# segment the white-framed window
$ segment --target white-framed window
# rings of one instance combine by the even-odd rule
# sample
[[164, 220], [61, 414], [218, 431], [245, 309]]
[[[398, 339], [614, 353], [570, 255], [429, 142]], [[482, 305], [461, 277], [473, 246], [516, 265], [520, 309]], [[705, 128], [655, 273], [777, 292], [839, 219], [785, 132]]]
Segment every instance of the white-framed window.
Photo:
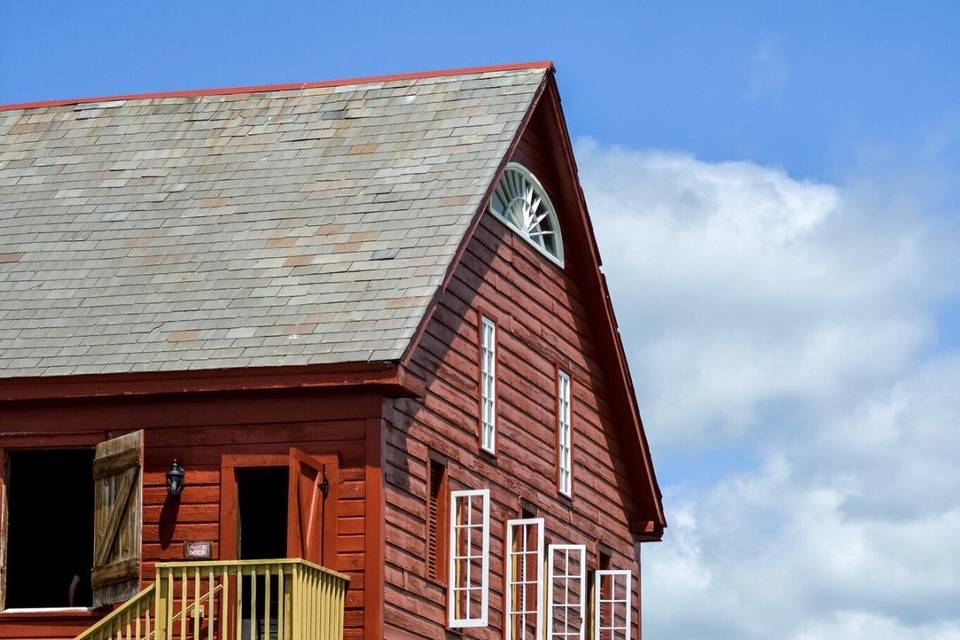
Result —
[[571, 414], [571, 377], [565, 372], [559, 369], [557, 383], [557, 482], [559, 491], [566, 496], [572, 496], [572, 437]]
[[552, 261], [562, 267], [564, 263], [563, 244], [557, 214], [543, 186], [533, 173], [519, 163], [511, 162], [506, 167], [491, 197], [489, 211]]
[[594, 639], [630, 640], [631, 634], [632, 573], [628, 570], [596, 570], [595, 575], [593, 601], [593, 617]]
[[496, 425], [496, 327], [494, 322], [485, 316], [481, 316], [481, 324], [480, 328], [481, 340], [481, 447], [491, 453], [495, 453]]
[[448, 598], [448, 626], [452, 628], [482, 627], [488, 624], [489, 588], [489, 541], [490, 493], [488, 489], [478, 490], [459, 490], [450, 492]]
[[586, 605], [588, 598], [586, 587], [586, 545], [556, 544], [548, 546], [547, 557], [547, 631], [547, 640], [586, 640]]
[[543, 615], [541, 604], [543, 589], [542, 573], [543, 569], [544, 519], [540, 518], [508, 519], [506, 530], [504, 616], [505, 636], [506, 640], [538, 640], [542, 637]]

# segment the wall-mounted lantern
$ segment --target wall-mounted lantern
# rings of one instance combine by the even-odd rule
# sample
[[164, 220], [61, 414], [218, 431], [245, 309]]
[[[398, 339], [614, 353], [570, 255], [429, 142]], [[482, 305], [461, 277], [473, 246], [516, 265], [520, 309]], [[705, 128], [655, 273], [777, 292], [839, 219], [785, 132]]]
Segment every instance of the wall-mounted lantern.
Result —
[[185, 474], [184, 470], [175, 459], [166, 475], [166, 481], [169, 496], [178, 496], [181, 492], [184, 486], [184, 480]]

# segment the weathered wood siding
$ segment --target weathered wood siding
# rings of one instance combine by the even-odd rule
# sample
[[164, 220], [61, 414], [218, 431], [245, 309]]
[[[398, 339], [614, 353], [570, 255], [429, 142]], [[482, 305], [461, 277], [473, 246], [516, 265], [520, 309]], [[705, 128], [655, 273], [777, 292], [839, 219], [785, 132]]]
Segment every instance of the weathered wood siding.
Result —
[[[490, 627], [464, 630], [465, 637], [502, 638], [504, 521], [521, 516], [521, 500], [535, 504], [545, 521], [549, 543], [587, 543], [591, 569], [598, 566], [597, 542], [613, 550], [611, 567], [633, 570], [635, 595], [639, 589], [633, 539], [628, 522], [636, 511], [626, 474], [639, 472], [635, 464], [628, 472], [609, 398], [607, 374], [598, 362], [595, 333], [584, 306], [588, 304], [579, 283], [578, 268], [593, 269], [568, 245], [565, 269], [559, 268], [489, 214], [484, 216], [412, 356], [411, 370], [425, 380], [429, 390], [424, 400], [402, 399], [394, 401], [385, 454], [386, 504], [386, 638], [445, 638], [445, 587], [426, 577], [427, 481], [431, 451], [447, 457], [451, 488], [492, 489]], [[479, 317], [483, 313], [497, 322], [497, 430], [496, 457], [479, 451]], [[559, 183], [560, 172], [547, 142], [545, 114], [533, 120], [513, 157], [531, 169], [543, 182], [560, 213], [563, 225], [570, 186]], [[572, 375], [574, 496], [572, 501], [558, 494], [555, 467], [557, 365]]]
[[[337, 558], [331, 567], [352, 577], [346, 603], [346, 639], [363, 637], [364, 574], [370, 560], [365, 556], [367, 431], [371, 420], [379, 421], [380, 398], [328, 394], [276, 393], [257, 395], [249, 394], [207, 395], [194, 398], [133, 399], [66, 403], [55, 402], [27, 403], [4, 407], [0, 421], [0, 448], [88, 446], [130, 430], [144, 428], [145, 456], [143, 499], [143, 582], [154, 580], [154, 562], [182, 560], [184, 540], [213, 540], [214, 558], [218, 558], [220, 533], [220, 459], [222, 454], [286, 454], [292, 445], [314, 454], [338, 454], [340, 463], [337, 514]], [[0, 638], [71, 638], [97, 618], [88, 615], [0, 614]], [[167, 498], [165, 474], [176, 457], [186, 470], [186, 485], [178, 503]]]

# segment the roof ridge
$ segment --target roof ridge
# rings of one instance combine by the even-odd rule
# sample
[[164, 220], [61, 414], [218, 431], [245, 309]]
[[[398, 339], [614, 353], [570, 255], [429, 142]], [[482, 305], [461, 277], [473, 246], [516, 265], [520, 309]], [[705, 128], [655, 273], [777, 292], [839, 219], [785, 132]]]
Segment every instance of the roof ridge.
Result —
[[515, 71], [531, 69], [555, 69], [552, 60], [537, 61], [445, 69], [427, 71], [377, 75], [322, 81], [295, 83], [284, 83], [200, 89], [152, 92], [118, 95], [59, 99], [6, 104], [0, 104], [0, 112], [18, 110], [124, 100], [144, 100], [158, 98], [208, 96], [310, 89], [402, 80], [409, 80], [436, 77], [477, 74], [504, 71]]

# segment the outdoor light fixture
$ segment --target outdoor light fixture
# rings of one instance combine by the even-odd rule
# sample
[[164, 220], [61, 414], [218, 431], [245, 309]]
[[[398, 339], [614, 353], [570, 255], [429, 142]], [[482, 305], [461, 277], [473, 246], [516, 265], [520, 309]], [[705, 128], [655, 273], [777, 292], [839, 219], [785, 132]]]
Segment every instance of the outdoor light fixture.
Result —
[[185, 473], [183, 468], [178, 463], [175, 459], [166, 475], [168, 495], [173, 496], [178, 496], [183, 489]]

